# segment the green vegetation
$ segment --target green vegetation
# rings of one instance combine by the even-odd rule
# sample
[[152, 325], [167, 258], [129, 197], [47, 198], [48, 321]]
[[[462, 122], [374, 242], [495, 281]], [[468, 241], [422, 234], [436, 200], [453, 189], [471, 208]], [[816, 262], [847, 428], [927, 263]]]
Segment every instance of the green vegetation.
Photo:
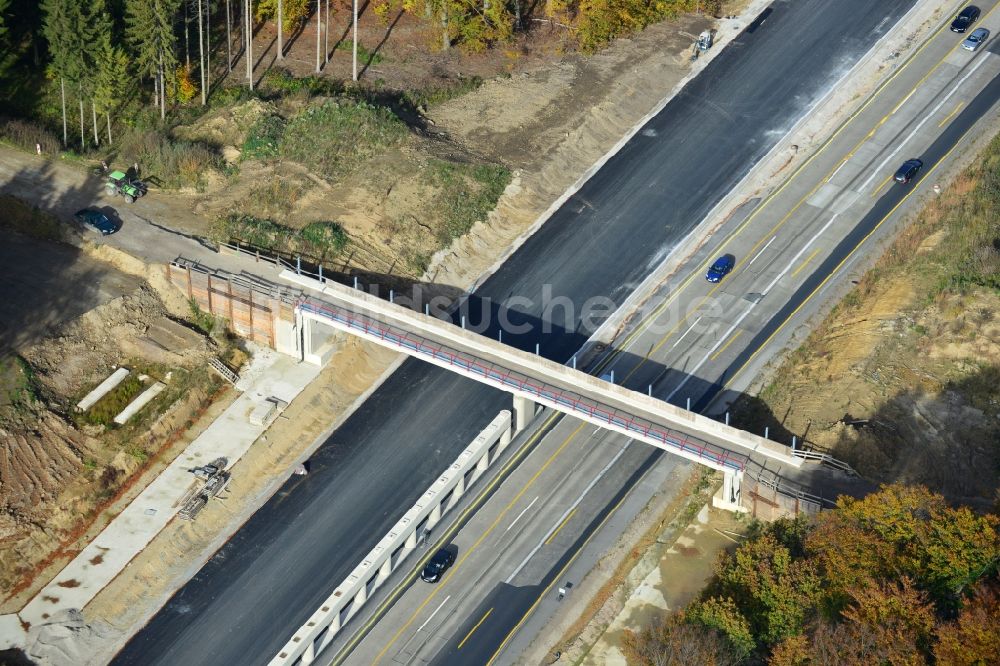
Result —
[[286, 124], [280, 116], [269, 115], [261, 118], [252, 125], [242, 147], [241, 159], [267, 159], [279, 157], [281, 140], [283, 136]]
[[145, 389], [145, 385], [138, 377], [135, 372], [132, 372], [108, 394], [102, 397], [99, 401], [84, 412], [74, 413], [74, 419], [79, 423], [107, 426], [112, 425], [114, 417], [118, 414], [136, 397]]
[[11, 195], [0, 194], [0, 207], [4, 212], [0, 219], [0, 225], [25, 235], [46, 240], [60, 240], [63, 236], [65, 228], [54, 215], [29, 204]]
[[717, 562], [715, 579], [689, 608], [636, 633], [628, 632], [623, 646], [632, 664], [771, 664], [775, 666], [802, 666], [833, 663], [824, 655], [835, 655], [837, 664], [991, 664], [1000, 648], [1000, 581], [996, 578], [1000, 556], [1000, 520], [995, 514], [977, 515], [966, 508], [951, 508], [942, 498], [921, 487], [888, 486], [862, 500], [840, 499], [836, 508], [811, 519], [781, 520], [769, 525], [753, 524], [747, 541]]
[[446, 101], [460, 97], [481, 87], [484, 80], [478, 76], [471, 77], [460, 77], [457, 82], [449, 85], [433, 87], [412, 91], [406, 91], [403, 95], [403, 100], [414, 108], [425, 109], [433, 105], [442, 103]]
[[30, 409], [33, 404], [41, 400], [41, 387], [31, 365], [22, 357], [16, 354], [0, 355], [0, 415], [8, 408], [18, 412]]
[[222, 159], [213, 149], [202, 143], [181, 141], [170, 138], [161, 130], [135, 128], [127, 133], [123, 138], [120, 149], [121, 161], [127, 164], [136, 163], [141, 165], [141, 176], [164, 187], [202, 187], [205, 173], [211, 169], [222, 169]]
[[208, 312], [202, 310], [195, 299], [191, 298], [189, 302], [190, 320], [194, 325], [197, 328], [207, 335], [211, 335], [215, 330], [217, 323], [215, 316]]
[[279, 224], [270, 220], [235, 213], [220, 217], [212, 227], [210, 234], [213, 239], [218, 241], [236, 243], [287, 257], [300, 256], [311, 260], [322, 261], [334, 257], [343, 251], [349, 245], [349, 236], [337, 222], [325, 221], [314, 222], [299, 230]]
[[[359, 41], [357, 50], [358, 64], [359, 68], [366, 66], [378, 65], [384, 60], [383, 56], [376, 52], [369, 52]], [[337, 50], [353, 54], [353, 40], [344, 40], [337, 45]]]
[[441, 189], [440, 204], [444, 211], [444, 223], [439, 232], [439, 239], [442, 245], [467, 232], [476, 221], [485, 220], [486, 216], [496, 205], [497, 201], [510, 181], [511, 173], [507, 168], [495, 165], [469, 165], [435, 160], [428, 171], [429, 183]]
[[285, 129], [281, 144], [281, 152], [284, 157], [300, 162], [316, 172], [328, 178], [333, 178], [344, 173], [387, 147], [398, 144], [407, 134], [406, 127], [390, 110], [363, 102], [344, 101], [328, 101], [320, 105], [308, 107], [289, 121]]

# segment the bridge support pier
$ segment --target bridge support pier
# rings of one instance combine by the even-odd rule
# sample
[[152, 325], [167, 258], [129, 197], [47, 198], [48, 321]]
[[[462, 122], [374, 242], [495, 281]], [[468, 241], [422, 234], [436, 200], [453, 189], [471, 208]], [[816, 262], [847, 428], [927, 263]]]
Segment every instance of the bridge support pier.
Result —
[[534, 415], [536, 406], [534, 402], [527, 398], [519, 395], [513, 395], [515, 418], [516, 416], [515, 432], [520, 432], [525, 428]]
[[713, 498], [713, 507], [737, 513], [745, 513], [749, 510], [743, 506], [741, 489], [743, 477], [743, 472], [734, 470], [725, 470], [724, 473], [723, 485]]

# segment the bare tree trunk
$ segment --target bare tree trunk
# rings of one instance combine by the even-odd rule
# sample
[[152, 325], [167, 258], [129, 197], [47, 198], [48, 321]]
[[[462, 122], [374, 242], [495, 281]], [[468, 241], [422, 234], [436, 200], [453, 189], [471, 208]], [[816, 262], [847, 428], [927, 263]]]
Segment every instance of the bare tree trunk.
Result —
[[283, 36], [283, 7], [282, 0], [278, 0], [277, 3], [277, 60], [280, 61], [284, 59]]
[[106, 112], [107, 127], [108, 139], [108, 143], [111, 144], [112, 142], [111, 124], [110, 117], [110, 113]]
[[189, 6], [189, 1], [185, 0], [183, 4], [184, 6], [184, 15], [183, 19], [184, 27], [185, 49], [185, 63], [187, 68], [190, 69], [190, 56], [189, 33], [189, 19], [188, 14]]
[[352, 38], [353, 42], [352, 49], [352, 80], [356, 82], [358, 80], [357, 65], [358, 38], [357, 35], [357, 0], [352, 0]]
[[81, 148], [81, 152], [86, 150], [85, 138], [84, 111], [84, 103], [83, 98], [82, 89], [78, 92], [80, 93], [79, 106], [80, 114]]
[[95, 145], [99, 147], [99, 138], [98, 131], [96, 109], [96, 105], [92, 99], [92, 115], [93, 129], [95, 141]]
[[68, 146], [67, 112], [66, 109], [65, 86], [65, 80], [61, 76], [60, 80], [62, 107], [63, 126], [64, 134], [64, 139], [63, 146]]
[[210, 10], [211, 0], [206, 0], [205, 9], [205, 19], [206, 23], [205, 38], [206, 49], [205, 64], [205, 85], [206, 95], [210, 92], [211, 82], [211, 26], [211, 17]]
[[249, 89], [253, 91], [253, 52], [252, 48], [253, 30], [252, 7], [252, 0], [246, 0], [246, 38], [247, 46], [246, 50], [247, 66], [247, 76], [249, 83]]
[[160, 55], [159, 70], [160, 80], [161, 116], [161, 120], [165, 119], [165, 88], [166, 84], [165, 79], [165, 74], [162, 53]]
[[197, 11], [198, 9], [198, 34], [200, 82], [202, 105], [206, 105], [207, 101], [206, 88], [206, 71], [205, 60], [203, 16], [202, 0], [198, 0]]
[[227, 46], [227, 72], [232, 72], [232, 52], [231, 29], [231, 0], [226, 0], [226, 24]]
[[517, 30], [520, 30], [522, 28], [521, 17], [521, 13], [520, 0], [515, 0], [515, 25]]
[[329, 63], [330, 58], [329, 39], [330, 4], [330, 0], [326, 0], [326, 5], [325, 10], [326, 14], [325, 21], [324, 44], [325, 63]]
[[159, 81], [159, 73], [158, 70], [154, 76], [154, 107], [158, 108], [160, 104]]
[[316, 62], [315, 73], [321, 73], [321, 40], [322, 18], [322, 0], [317, 0], [316, 3], [317, 14], [316, 25]]
[[451, 45], [449, 33], [448, 20], [447, 8], [446, 4], [442, 3], [441, 12], [441, 19], [443, 34], [442, 48], [445, 50], [449, 49]]

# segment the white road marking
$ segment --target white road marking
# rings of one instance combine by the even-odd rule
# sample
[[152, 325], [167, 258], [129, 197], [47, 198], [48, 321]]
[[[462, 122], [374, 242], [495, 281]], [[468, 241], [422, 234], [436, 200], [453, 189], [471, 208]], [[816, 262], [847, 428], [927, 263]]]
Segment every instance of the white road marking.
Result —
[[907, 136], [899, 143], [894, 151], [888, 156], [883, 161], [860, 187], [857, 191], [864, 191], [873, 179], [882, 173], [886, 164], [895, 157], [906, 144], [921, 128], [952, 96], [956, 92], [960, 89], [965, 80], [969, 78], [983, 63], [987, 62], [987, 58], [981, 58], [970, 70], [965, 76], [960, 79], [952, 89], [930, 112], [925, 114], [921, 120]]
[[[736, 321], [730, 328], [692, 369], [687, 371], [685, 377], [671, 393], [666, 397], [665, 401], [669, 402], [671, 398], [685, 386], [687, 382], [705, 363], [724, 341], [728, 340], [731, 335], [762, 299], [752, 303], [749, 307]], [[812, 245], [833, 223], [840, 214], [834, 214], [821, 230], [810, 239], [787, 264], [785, 268], [761, 291], [762, 297], [767, 295], [774, 286]]]
[[695, 321], [677, 340], [671, 347], [671, 349], [675, 348], [683, 339], [687, 334], [689, 332], [699, 323], [703, 316], [699, 316]]
[[432, 613], [424, 623], [418, 628], [416, 633], [421, 632], [426, 626], [448, 601], [450, 599], [450, 595], [444, 599], [441, 603]]
[[505, 532], [511, 530], [518, 521], [534, 504], [539, 498], [537, 495], [528, 506], [524, 508], [505, 530]]
[[506, 579], [504, 584], [510, 584], [511, 580], [517, 575], [545, 543], [554, 532], [561, 526], [563, 522], [578, 506], [587, 494], [625, 452], [633, 440], [630, 438], [609, 463], [598, 473], [573, 503], [556, 521], [535, 547]]
[[757, 260], [776, 238], [774, 235], [765, 245], [750, 261], [744, 269], [749, 269], [752, 264]]

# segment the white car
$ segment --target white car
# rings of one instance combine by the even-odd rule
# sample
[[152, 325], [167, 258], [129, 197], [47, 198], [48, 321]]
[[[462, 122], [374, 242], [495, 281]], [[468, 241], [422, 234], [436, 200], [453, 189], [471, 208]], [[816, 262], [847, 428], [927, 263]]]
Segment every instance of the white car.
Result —
[[981, 44], [989, 37], [989, 30], [982, 28], [976, 28], [962, 43], [962, 47], [969, 51], [976, 51]]

